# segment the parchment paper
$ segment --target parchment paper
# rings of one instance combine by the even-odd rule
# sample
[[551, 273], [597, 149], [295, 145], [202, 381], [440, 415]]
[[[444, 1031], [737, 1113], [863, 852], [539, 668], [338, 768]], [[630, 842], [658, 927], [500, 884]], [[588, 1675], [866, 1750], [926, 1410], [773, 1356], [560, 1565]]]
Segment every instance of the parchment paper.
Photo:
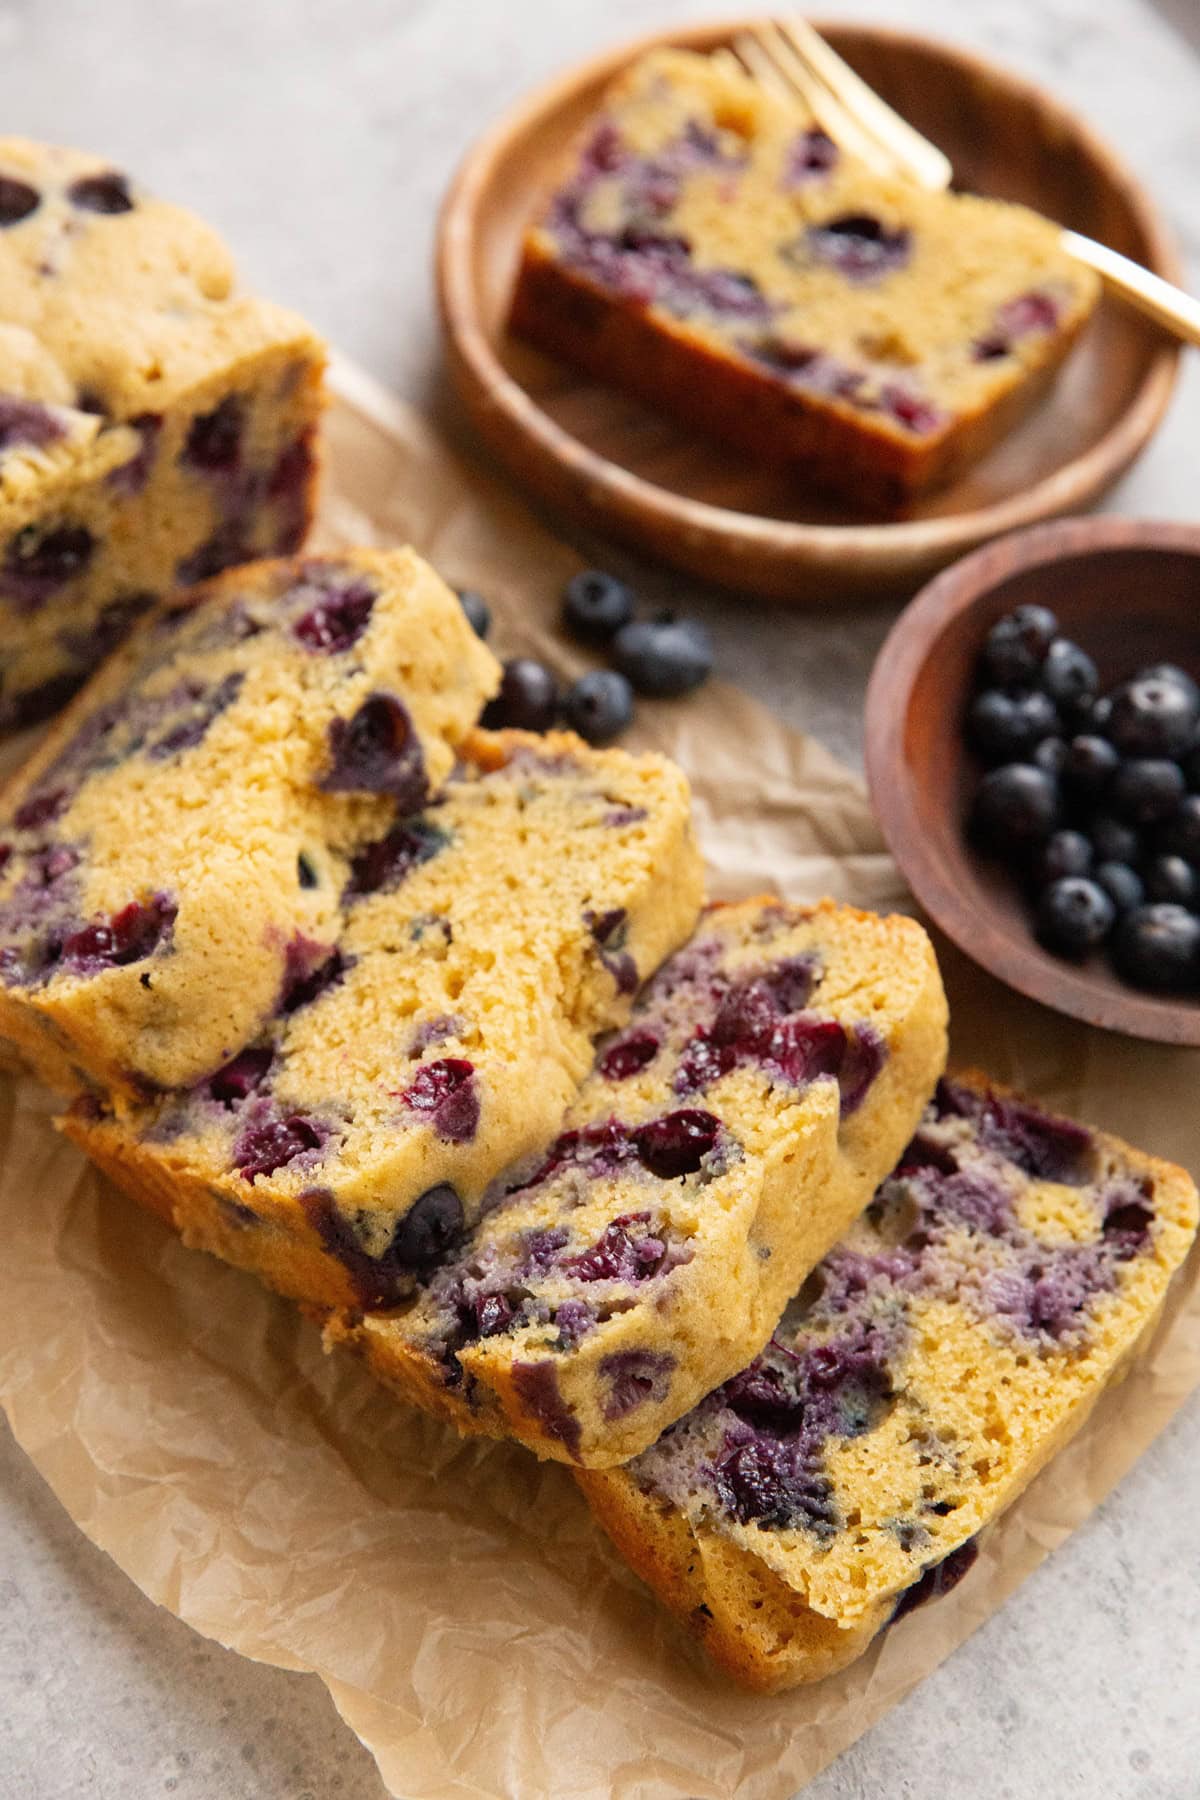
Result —
[[[991, 1536], [978, 1566], [955, 1593], [909, 1617], [840, 1678], [772, 1700], [740, 1695], [714, 1675], [602, 1541], [567, 1473], [510, 1447], [462, 1442], [388, 1398], [350, 1358], [323, 1356], [316, 1331], [248, 1278], [182, 1246], [103, 1184], [49, 1128], [50, 1103], [29, 1083], [0, 1088], [0, 1395], [16, 1435], [79, 1525], [149, 1595], [204, 1633], [252, 1658], [318, 1673], [396, 1794], [422, 1800], [485, 1796], [564, 1800], [785, 1800], [951, 1651], [1099, 1502], [1200, 1378], [1200, 1312], [1195, 1263], [1177, 1286], [1150, 1354]], [[771, 887], [797, 899], [829, 892], [877, 907], [907, 903], [857, 781], [816, 744], [787, 730], [743, 693], [715, 684], [687, 703], [644, 708], [637, 738], [677, 755], [692, 778], [713, 893], [733, 896]], [[566, 651], [542, 634], [573, 558], [485, 475], [460, 463], [423, 423], [349, 371], [339, 371], [345, 394], [330, 416], [331, 468], [323, 541], [413, 540], [454, 583], [478, 585], [500, 613], [499, 648]], [[948, 952], [956, 1054], [1200, 1171], [1199, 1053], [1162, 1050], [1090, 1031], [1015, 998]]]

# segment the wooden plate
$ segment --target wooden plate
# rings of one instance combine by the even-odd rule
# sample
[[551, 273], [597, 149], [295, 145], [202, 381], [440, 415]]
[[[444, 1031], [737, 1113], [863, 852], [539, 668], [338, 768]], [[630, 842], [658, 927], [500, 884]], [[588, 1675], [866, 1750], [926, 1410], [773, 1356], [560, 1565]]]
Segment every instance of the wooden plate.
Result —
[[1035, 528], [984, 548], [934, 579], [902, 614], [880, 651], [869, 685], [866, 704], [867, 767], [872, 799], [893, 856], [928, 915], [963, 952], [1022, 994], [1093, 1025], [1169, 1044], [1200, 1045], [1200, 1000], [1142, 993], [1123, 984], [1099, 953], [1082, 966], [1055, 957], [1037, 945], [1023, 894], [1004, 867], [974, 854], [963, 828], [980, 768], [963, 742], [963, 721], [983, 639], [996, 618], [1020, 604], [1037, 601], [1055, 610], [1064, 633], [1082, 644], [1097, 662], [1104, 688], [1150, 663], [1169, 659], [1200, 677], [1200, 526], [1096, 518], [1067, 520]]
[[[1103, 492], [1137, 455], [1160, 421], [1176, 375], [1178, 349], [1113, 300], [1104, 302], [1051, 394], [1034, 414], [966, 477], [927, 501], [905, 522], [869, 524], [805, 493], [781, 473], [747, 470], [743, 459], [697, 440], [658, 416], [508, 339], [503, 328], [524, 227], [552, 179], [565, 145], [596, 105], [604, 85], [637, 54], [661, 42], [708, 50], [729, 40], [736, 26], [709, 25], [647, 38], [607, 53], [553, 82], [514, 109], [476, 145], [459, 171], [443, 207], [437, 251], [438, 291], [453, 379], [483, 439], [517, 479], [574, 524], [597, 529], [701, 577], [799, 604], [908, 590], [960, 554], [1000, 533], [1081, 507]], [[1051, 95], [980, 58], [906, 32], [832, 24], [820, 28], [865, 78], [950, 155], [963, 186], [1030, 205], [1177, 280], [1178, 265], [1156, 210], [1120, 160]]]

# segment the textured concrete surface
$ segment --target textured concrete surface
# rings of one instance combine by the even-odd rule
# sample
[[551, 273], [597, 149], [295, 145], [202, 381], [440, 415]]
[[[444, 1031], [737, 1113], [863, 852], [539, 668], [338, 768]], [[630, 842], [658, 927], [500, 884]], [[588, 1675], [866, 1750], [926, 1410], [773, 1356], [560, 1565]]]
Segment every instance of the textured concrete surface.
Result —
[[[95, 146], [206, 214], [228, 234], [252, 283], [306, 311], [341, 347], [412, 399], [436, 409], [442, 400], [428, 270], [435, 206], [456, 161], [480, 126], [527, 86], [597, 46], [664, 21], [734, 10], [667, 0], [476, 0], [90, 0], [0, 0], [0, 129]], [[1045, 1795], [1103, 1800], [1195, 1800], [1199, 1793], [1200, 1579], [1191, 1522], [1200, 1458], [1200, 1402], [1195, 1400], [1105, 1507], [956, 1657], [807, 1791], [811, 1800], [1027, 1800]], [[147, 1601], [73, 1527], [6, 1433], [0, 1440], [0, 1794], [7, 1800], [144, 1800], [380, 1800], [383, 1790], [370, 1759], [343, 1728], [319, 1682], [250, 1664], [201, 1639]], [[818, 10], [922, 26], [991, 51], [1054, 86], [1124, 146], [1168, 211], [1200, 282], [1200, 7], [1191, 0], [826, 0]], [[861, 690], [890, 612], [796, 618], [690, 591], [677, 578], [644, 573], [646, 589], [679, 597], [711, 619], [726, 671], [846, 757], [859, 755]], [[1195, 517], [1200, 367], [1194, 357], [1164, 432], [1109, 506], [1146, 516]]]

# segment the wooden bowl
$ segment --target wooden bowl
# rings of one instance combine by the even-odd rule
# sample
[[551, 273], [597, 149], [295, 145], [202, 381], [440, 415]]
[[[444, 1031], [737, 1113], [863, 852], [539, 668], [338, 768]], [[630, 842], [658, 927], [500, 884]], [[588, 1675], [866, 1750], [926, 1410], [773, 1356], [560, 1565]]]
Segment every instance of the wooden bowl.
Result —
[[[524, 228], [553, 179], [565, 147], [616, 72], [647, 48], [664, 42], [706, 50], [728, 41], [737, 26], [708, 25], [662, 33], [606, 53], [545, 86], [502, 119], [469, 153], [444, 203], [437, 249], [437, 285], [452, 377], [482, 438], [517, 479], [574, 525], [593, 528], [707, 579], [797, 604], [910, 591], [937, 569], [999, 533], [1084, 507], [1112, 483], [1143, 447], [1159, 422], [1175, 379], [1179, 350], [1115, 301], [1105, 299], [1051, 392], [1025, 423], [957, 483], [926, 500], [904, 522], [870, 523], [813, 497], [779, 471], [761, 470], [507, 338], [504, 327]], [[832, 23], [821, 29], [865, 78], [950, 155], [963, 186], [1030, 205], [1177, 280], [1177, 263], [1158, 213], [1119, 158], [1053, 96], [983, 59], [916, 34]]]
[[1071, 519], [1022, 532], [978, 551], [932, 581], [903, 613], [880, 649], [865, 700], [867, 768], [872, 800], [893, 855], [926, 913], [963, 952], [1020, 993], [1092, 1025], [1170, 1044], [1200, 1046], [1200, 1001], [1145, 993], [1122, 984], [1102, 954], [1076, 965], [1044, 951], [1033, 936], [1029, 904], [1004, 867], [977, 854], [967, 841], [964, 822], [982, 768], [964, 744], [963, 723], [982, 643], [993, 621], [1019, 604], [1037, 601], [1055, 610], [1064, 633], [1082, 644], [1097, 662], [1104, 688], [1154, 661], [1171, 660], [1200, 675], [1200, 526], [1107, 519]]

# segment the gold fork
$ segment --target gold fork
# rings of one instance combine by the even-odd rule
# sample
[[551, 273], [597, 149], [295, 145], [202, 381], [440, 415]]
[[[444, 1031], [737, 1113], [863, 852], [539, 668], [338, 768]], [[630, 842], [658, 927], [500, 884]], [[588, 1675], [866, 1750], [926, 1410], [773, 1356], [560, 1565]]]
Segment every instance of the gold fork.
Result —
[[[736, 35], [731, 51], [717, 52], [722, 60], [731, 58], [762, 86], [794, 106], [798, 98], [826, 134], [878, 172], [903, 177], [930, 191], [942, 191], [950, 187], [954, 171], [948, 159], [871, 89], [805, 20], [791, 19], [759, 24]], [[1200, 301], [1125, 256], [1079, 233], [1063, 228], [1060, 243], [1066, 254], [1096, 270], [1107, 288], [1178, 339], [1200, 346]]]

